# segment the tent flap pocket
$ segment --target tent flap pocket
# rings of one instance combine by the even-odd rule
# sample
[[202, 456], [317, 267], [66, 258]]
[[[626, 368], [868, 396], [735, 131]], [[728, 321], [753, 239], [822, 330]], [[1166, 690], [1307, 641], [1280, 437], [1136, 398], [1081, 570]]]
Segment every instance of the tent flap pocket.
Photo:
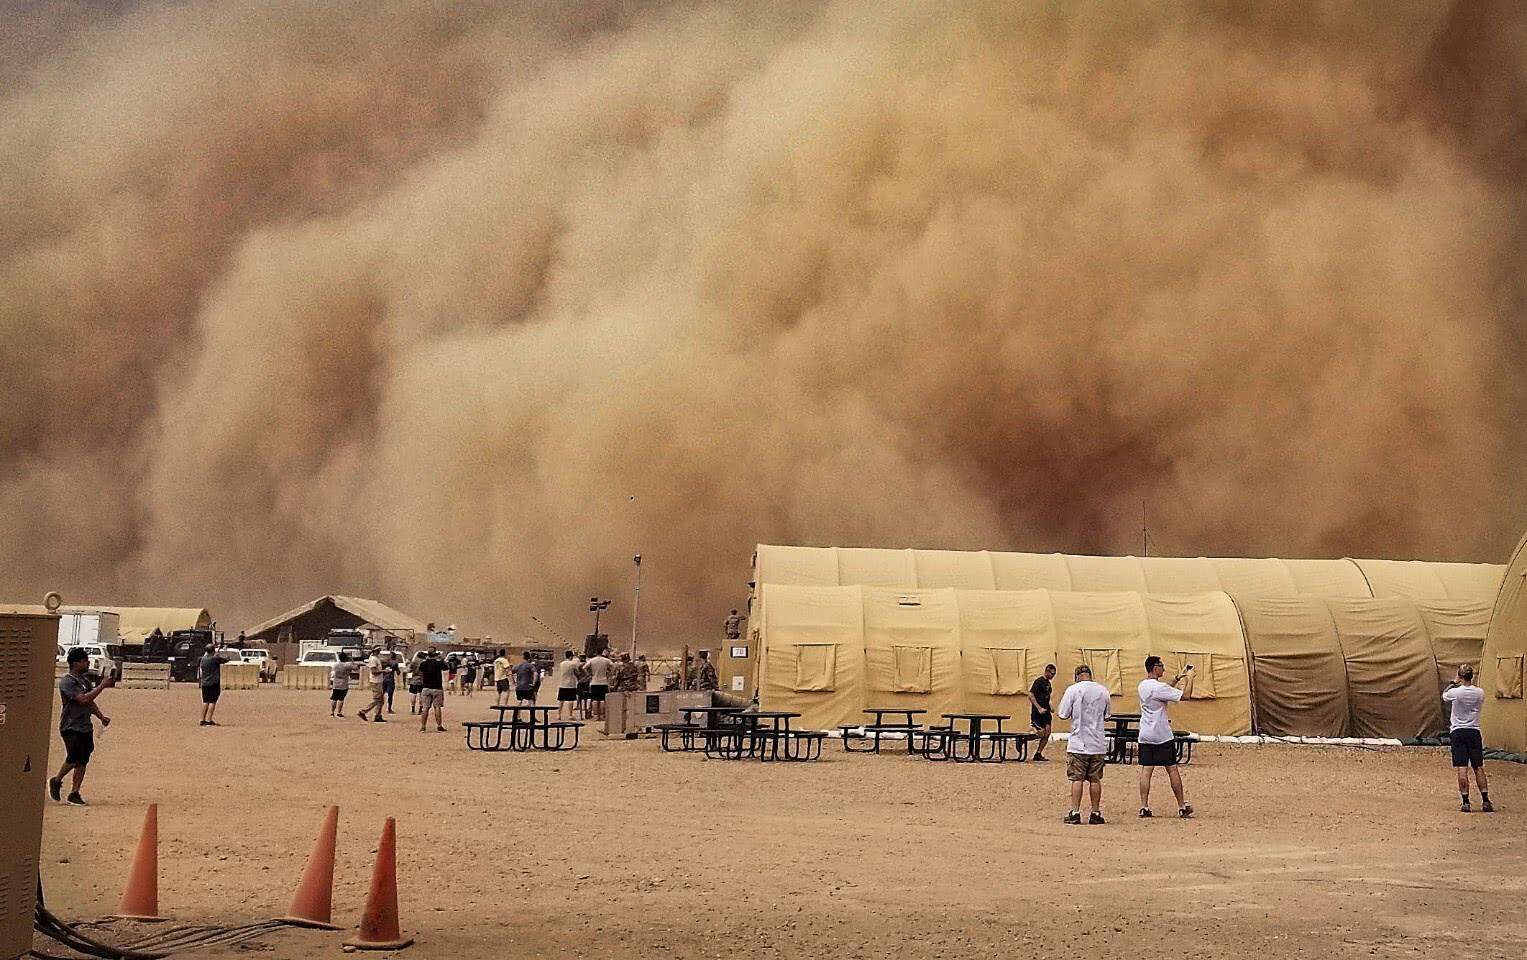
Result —
[[907, 693], [927, 693], [931, 691], [931, 672], [932, 648], [928, 646], [910, 646], [898, 645], [893, 647], [893, 666], [892, 691]]
[[795, 692], [832, 692], [835, 688], [836, 644], [799, 644], [795, 646], [796, 664]]
[[991, 662], [990, 694], [1006, 696], [1026, 694], [1028, 689], [1025, 673], [1027, 654], [1026, 649], [998, 648], [986, 648]]
[[1081, 662], [1090, 668], [1093, 680], [1107, 688], [1111, 696], [1121, 696], [1123, 691], [1118, 648], [1095, 648], [1079, 650]]
[[1179, 675], [1188, 664], [1194, 665], [1193, 680], [1186, 699], [1217, 699], [1215, 683], [1215, 655], [1199, 652], [1174, 652], [1170, 654], [1166, 665], [1172, 676]]
[[1496, 699], [1523, 699], [1523, 656], [1515, 657], [1498, 657], [1496, 671]]

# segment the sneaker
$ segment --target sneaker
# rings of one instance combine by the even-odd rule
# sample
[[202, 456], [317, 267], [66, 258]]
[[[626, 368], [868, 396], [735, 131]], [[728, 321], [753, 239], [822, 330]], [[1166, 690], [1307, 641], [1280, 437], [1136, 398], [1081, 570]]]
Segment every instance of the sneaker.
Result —
[[208, 721], [204, 720], [200, 720], [198, 725], [203, 727], [208, 725]]
[[363, 722], [368, 719], [363, 712], [356, 715], [358, 719], [362, 720]]
[[69, 804], [83, 806], [87, 804], [78, 792], [73, 792], [67, 796], [66, 802]]
[[1190, 805], [1183, 805], [1179, 810], [1179, 817], [1183, 819], [1187, 819], [1192, 817], [1194, 813], [1193, 807]]
[[62, 782], [61, 778], [50, 778], [48, 782], [49, 795], [54, 802], [62, 802], [61, 792]]
[[436, 728], [438, 732], [446, 732], [447, 728], [442, 725], [440, 725]]
[[374, 722], [388, 722], [380, 715], [376, 715]]
[[1032, 759], [1033, 762], [1049, 762], [1049, 758], [1042, 755], [1035, 755]]
[[1460, 811], [1464, 813], [1469, 813], [1473, 811], [1470, 803], [1468, 800], [1464, 800], [1461, 805]]
[[1482, 806], [1482, 812], [1489, 813], [1494, 813], [1494, 808], [1492, 804], [1489, 800], [1484, 800]]
[[1147, 807], [1142, 807], [1139, 811], [1138, 816], [1141, 818], [1151, 818], [1153, 815], [1151, 809]]
[[1063, 821], [1066, 824], [1080, 824], [1081, 820], [1080, 811], [1072, 811], [1066, 815]]
[[1104, 818], [1098, 811], [1093, 811], [1090, 816], [1088, 821], [1089, 825], [1102, 825], [1106, 823]]

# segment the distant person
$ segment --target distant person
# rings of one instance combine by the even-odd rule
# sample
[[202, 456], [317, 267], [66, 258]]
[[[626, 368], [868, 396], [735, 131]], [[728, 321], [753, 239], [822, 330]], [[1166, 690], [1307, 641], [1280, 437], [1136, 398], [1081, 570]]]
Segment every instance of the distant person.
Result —
[[459, 693], [458, 678], [460, 667], [460, 659], [455, 653], [447, 654], [446, 661], [447, 672], [446, 677], [447, 687], [450, 691]]
[[729, 616], [725, 619], [724, 626], [726, 639], [733, 640], [741, 639], [742, 624], [745, 618], [739, 615], [738, 609], [732, 609]]
[[537, 697], [537, 687], [540, 677], [540, 671], [529, 651], [523, 651], [521, 662], [512, 667], [516, 701], [519, 705], [535, 706]]
[[1074, 682], [1066, 691], [1056, 711], [1061, 718], [1071, 721], [1071, 729], [1067, 744], [1067, 778], [1071, 785], [1071, 808], [1063, 821], [1068, 824], [1080, 824], [1084, 785], [1090, 791], [1091, 808], [1088, 823], [1096, 826], [1106, 822], [1101, 812], [1102, 783], [1107, 747], [1105, 721], [1111, 714], [1111, 698], [1107, 688], [1093, 680], [1090, 667], [1084, 664], [1074, 669]]
[[422, 689], [422, 676], [419, 669], [425, 654], [421, 652], [415, 655], [408, 673], [408, 690], [410, 694], [410, 711], [411, 715], [419, 712]]
[[94, 748], [94, 732], [92, 717], [98, 718], [104, 728], [110, 725], [110, 720], [95, 703], [102, 692], [116, 684], [110, 675], [98, 681], [87, 675], [90, 657], [83, 648], [71, 648], [66, 656], [67, 672], [57, 683], [61, 704], [59, 729], [66, 751], [65, 761], [54, 778], [49, 779], [49, 793], [54, 801], [60, 801], [64, 776], [72, 772], [72, 784], [66, 802], [73, 805], [86, 805], [80, 791]]
[[492, 665], [497, 705], [507, 705], [511, 689], [511, 674], [513, 666], [504, 649], [499, 649]]
[[341, 658], [335, 662], [331, 669], [330, 685], [331, 691], [331, 716], [344, 717], [343, 704], [348, 694], [351, 683], [351, 664]]
[[639, 690], [644, 691], [649, 690], [650, 680], [650, 666], [645, 655], [637, 655], [638, 678]]
[[445, 699], [444, 675], [446, 667], [437, 650], [431, 649], [419, 665], [421, 687], [420, 732], [426, 732], [430, 713], [433, 708], [437, 732], [442, 732], [446, 729], [443, 724], [443, 707]]
[[617, 666], [611, 688], [611, 692], [638, 692], [639, 673], [637, 665], [632, 659], [630, 653], [623, 653]]
[[[373, 719], [377, 722], [386, 722], [382, 715], [385, 705], [384, 679], [386, 675], [383, 656], [380, 649], [374, 649], [365, 664], [366, 674], [372, 697], [370, 703], [356, 714], [363, 721]], [[372, 713], [373, 717], [368, 717], [367, 713]]]
[[1041, 677], [1036, 678], [1029, 691], [1029, 698], [1031, 705], [1031, 724], [1036, 736], [1036, 750], [1032, 760], [1036, 762], [1047, 762], [1048, 758], [1044, 757], [1043, 752], [1049, 743], [1053, 725], [1051, 704], [1052, 690], [1052, 682], [1057, 672], [1055, 664], [1047, 664]]
[[564, 712], [567, 719], [575, 719], [578, 699], [579, 673], [579, 665], [572, 650], [566, 650], [563, 661], [557, 665], [556, 675], [558, 690], [558, 714], [559, 720], [564, 718]]
[[1153, 772], [1156, 767], [1166, 767], [1174, 797], [1177, 801], [1179, 818], [1190, 818], [1194, 809], [1186, 802], [1183, 782], [1179, 771], [1174, 733], [1169, 723], [1167, 711], [1169, 703], [1180, 701], [1191, 686], [1194, 668], [1190, 663], [1168, 684], [1160, 680], [1165, 671], [1162, 658], [1152, 655], [1145, 660], [1147, 676], [1138, 687], [1141, 715], [1138, 742], [1138, 780], [1141, 804], [1139, 816], [1146, 819], [1152, 816], [1149, 795]]
[[1482, 812], [1491, 813], [1495, 811], [1489, 797], [1488, 779], [1483, 768], [1484, 761], [1482, 738], [1479, 722], [1480, 714], [1485, 697], [1483, 689], [1474, 684], [1474, 668], [1465, 664], [1458, 667], [1455, 679], [1442, 694], [1442, 698], [1450, 707], [1450, 737], [1452, 764], [1455, 769], [1461, 801], [1461, 812], [1471, 812], [1468, 769], [1472, 766], [1482, 801]]
[[719, 678], [717, 670], [709, 658], [707, 650], [700, 650], [694, 672], [695, 676], [694, 689], [702, 691], [715, 691], [719, 689]]
[[609, 657], [609, 649], [604, 649], [588, 661], [587, 668], [589, 675], [589, 699], [594, 720], [603, 720], [606, 716], [605, 704], [614, 673], [614, 663]]
[[394, 713], [393, 703], [398, 675], [402, 668], [401, 663], [401, 656], [394, 646], [395, 642], [391, 637], [385, 641], [385, 648], [382, 655], [383, 677], [383, 690], [386, 702], [386, 712], [390, 714]]
[[469, 655], [463, 664], [461, 690], [464, 696], [471, 696], [477, 681], [478, 667], [478, 662], [475, 655]]
[[578, 665], [577, 708], [580, 719], [588, 719], [589, 715], [590, 691], [590, 676], [588, 666], [588, 656], [581, 654], [577, 657]]
[[223, 664], [229, 662], [231, 658], [220, 656], [210, 644], [198, 662], [197, 673], [202, 702], [200, 726], [216, 726], [214, 715], [221, 691], [220, 670]]

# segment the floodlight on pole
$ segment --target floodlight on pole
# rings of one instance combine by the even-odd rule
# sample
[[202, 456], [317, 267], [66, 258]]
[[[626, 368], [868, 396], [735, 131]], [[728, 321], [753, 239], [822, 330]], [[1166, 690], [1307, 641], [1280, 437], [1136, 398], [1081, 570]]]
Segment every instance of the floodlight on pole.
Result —
[[611, 600], [607, 599], [602, 599], [597, 597], [590, 597], [588, 610], [594, 614], [594, 623], [593, 638], [596, 645], [599, 643], [600, 633], [599, 625], [601, 612], [609, 608]]

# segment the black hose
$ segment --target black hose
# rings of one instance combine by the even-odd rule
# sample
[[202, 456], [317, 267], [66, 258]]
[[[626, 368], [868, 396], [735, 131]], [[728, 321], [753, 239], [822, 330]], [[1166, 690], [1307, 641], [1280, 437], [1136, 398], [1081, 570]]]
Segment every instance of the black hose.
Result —
[[98, 941], [79, 932], [46, 909], [40, 875], [38, 879], [34, 917], [34, 930], [80, 953], [103, 960], [161, 960], [166, 954], [145, 952], [118, 947]]

